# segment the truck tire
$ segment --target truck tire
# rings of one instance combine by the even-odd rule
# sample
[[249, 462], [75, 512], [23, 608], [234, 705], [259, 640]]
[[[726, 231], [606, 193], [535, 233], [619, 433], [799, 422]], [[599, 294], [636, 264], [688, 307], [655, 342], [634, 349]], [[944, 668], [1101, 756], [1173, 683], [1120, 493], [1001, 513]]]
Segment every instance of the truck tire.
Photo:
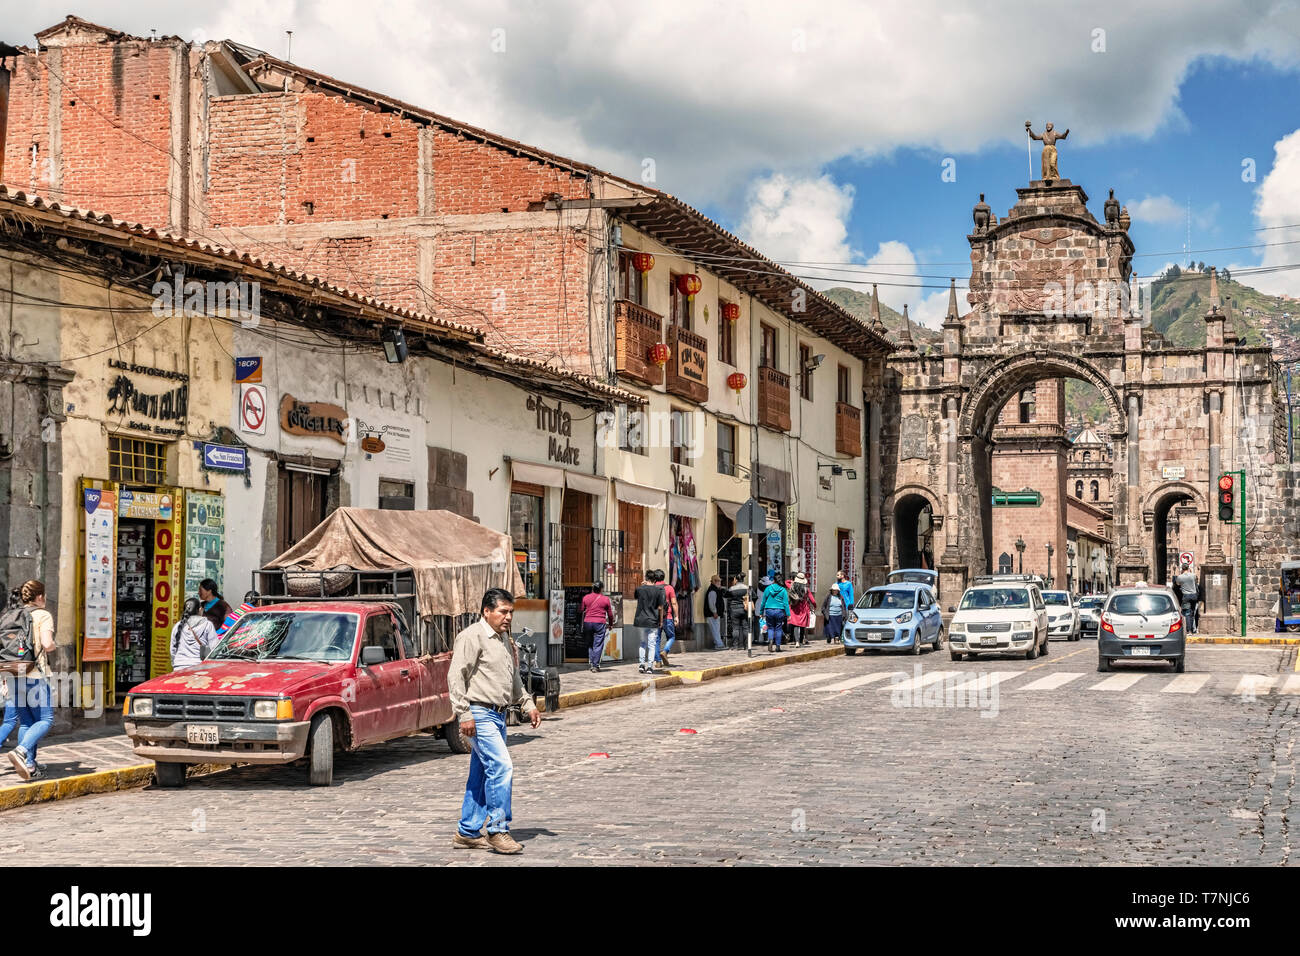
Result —
[[309, 783], [314, 786], [329, 786], [332, 782], [334, 755], [334, 734], [333, 721], [327, 712], [314, 716], [309, 732], [308, 742], [309, 772]]
[[472, 750], [472, 744], [469, 738], [461, 733], [458, 721], [454, 719], [443, 725], [442, 730], [443, 735], [453, 753], [462, 754], [469, 754]]
[[182, 788], [186, 782], [186, 764], [175, 762], [155, 762], [155, 775], [158, 786], [166, 788]]

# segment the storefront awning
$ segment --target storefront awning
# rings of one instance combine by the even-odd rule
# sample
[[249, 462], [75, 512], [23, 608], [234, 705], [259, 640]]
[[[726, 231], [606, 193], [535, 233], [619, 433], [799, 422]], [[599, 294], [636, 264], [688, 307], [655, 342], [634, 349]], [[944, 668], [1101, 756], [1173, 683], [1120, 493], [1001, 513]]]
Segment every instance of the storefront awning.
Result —
[[638, 485], [615, 479], [615, 492], [618, 500], [645, 507], [661, 510], [667, 508], [667, 493], [661, 490]]
[[565, 473], [564, 469], [547, 465], [523, 462], [511, 459], [511, 477], [518, 481], [558, 488], [565, 488]]
[[715, 498], [714, 497], [713, 502], [726, 517], [733, 522], [735, 522], [740, 508], [743, 507], [743, 503], [733, 502]]
[[669, 493], [668, 498], [668, 510], [670, 514], [697, 519], [703, 519], [707, 512], [707, 502], [703, 499], [682, 496]]
[[606, 478], [566, 471], [565, 478], [569, 489], [597, 496], [605, 496], [608, 492], [608, 482]]

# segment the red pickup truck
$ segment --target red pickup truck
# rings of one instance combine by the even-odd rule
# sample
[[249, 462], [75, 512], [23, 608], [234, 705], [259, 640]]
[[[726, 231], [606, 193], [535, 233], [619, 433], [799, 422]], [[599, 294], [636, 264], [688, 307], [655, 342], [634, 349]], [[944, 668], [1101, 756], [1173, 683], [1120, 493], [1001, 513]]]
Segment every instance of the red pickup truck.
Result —
[[467, 753], [470, 747], [453, 718], [448, 686], [451, 651], [418, 657], [402, 609], [393, 601], [323, 601], [274, 604], [251, 610], [235, 624], [204, 662], [148, 681], [132, 689], [124, 704], [124, 727], [137, 755], [154, 760], [160, 786], [183, 786], [188, 764], [281, 764], [307, 757], [312, 785], [331, 784], [334, 754], [438, 727], [454, 752]]

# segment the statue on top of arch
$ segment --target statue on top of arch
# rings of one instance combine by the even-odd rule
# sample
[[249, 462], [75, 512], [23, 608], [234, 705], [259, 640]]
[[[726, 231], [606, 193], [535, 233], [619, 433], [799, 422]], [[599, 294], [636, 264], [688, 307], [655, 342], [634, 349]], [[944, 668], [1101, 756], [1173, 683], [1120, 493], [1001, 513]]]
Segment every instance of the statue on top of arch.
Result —
[[1046, 123], [1044, 131], [1041, 135], [1033, 132], [1032, 127], [1032, 122], [1027, 120], [1024, 125], [1029, 136], [1034, 140], [1044, 142], [1041, 157], [1041, 172], [1043, 181], [1054, 181], [1060, 179], [1057, 163], [1057, 150], [1055, 144], [1058, 140], [1064, 140], [1068, 135], [1069, 129], [1059, 133], [1054, 130], [1054, 125], [1050, 122]]

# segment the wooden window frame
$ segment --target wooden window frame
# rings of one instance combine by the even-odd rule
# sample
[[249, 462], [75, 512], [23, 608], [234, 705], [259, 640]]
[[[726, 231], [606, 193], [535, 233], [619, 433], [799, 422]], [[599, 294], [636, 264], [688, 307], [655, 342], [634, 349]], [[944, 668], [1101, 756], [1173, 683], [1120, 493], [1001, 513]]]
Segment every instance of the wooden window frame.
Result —
[[813, 369], [809, 367], [812, 360], [812, 347], [806, 343], [800, 342], [798, 348], [799, 374], [799, 390], [802, 400], [813, 401]]

